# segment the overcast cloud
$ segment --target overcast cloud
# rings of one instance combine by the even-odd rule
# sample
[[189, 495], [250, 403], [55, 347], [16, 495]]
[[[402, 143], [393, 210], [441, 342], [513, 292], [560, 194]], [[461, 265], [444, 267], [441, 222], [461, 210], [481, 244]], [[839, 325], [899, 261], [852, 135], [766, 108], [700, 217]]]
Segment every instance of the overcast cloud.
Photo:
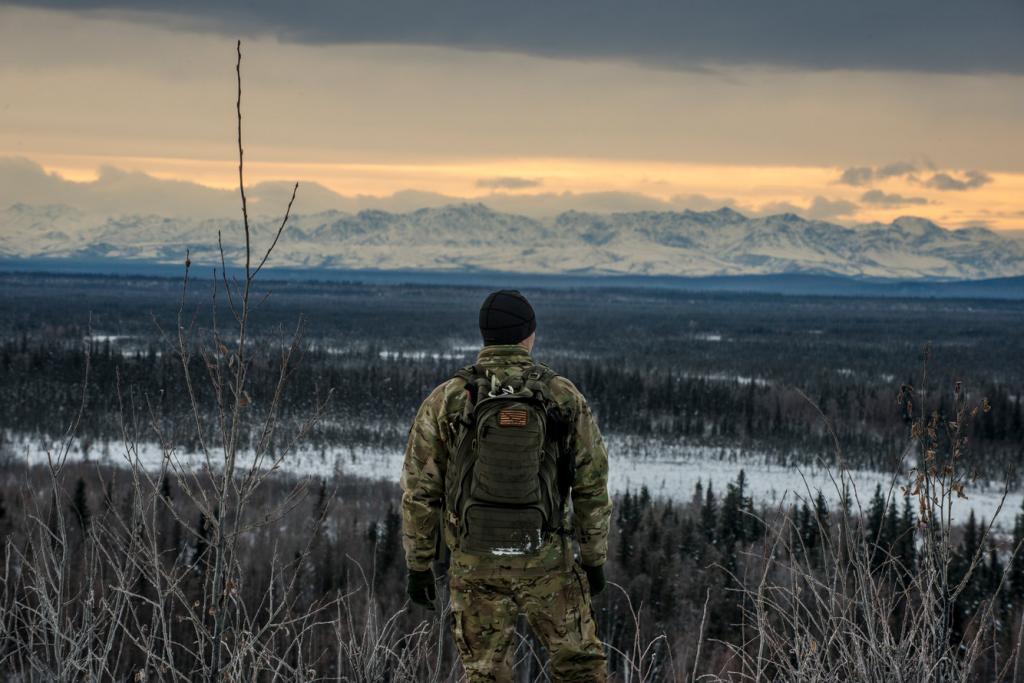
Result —
[[844, 170], [841, 176], [837, 182], [843, 184], [854, 186], [860, 186], [869, 184], [874, 179], [874, 172], [872, 168], [868, 167], [851, 167]]
[[1016, 0], [867, 0], [831, 2], [820, 0], [681, 0], [673, 2], [602, 0], [522, 0], [514, 2], [391, 0], [294, 0], [218, 0], [47, 0], [12, 4], [88, 12], [109, 10], [144, 21], [236, 36], [243, 33], [273, 35], [286, 42], [318, 44], [371, 43], [415, 44], [516, 52], [558, 57], [639, 61], [672, 68], [699, 69], [709, 65], [763, 64], [810, 69], [900, 70], [953, 73], [974, 72], [1024, 73], [1024, 3]]
[[917, 168], [914, 164], [906, 162], [895, 162], [876, 169], [875, 173], [876, 177], [884, 179], [886, 178], [910, 175], [916, 172]]
[[907, 162], [895, 162], [877, 168], [867, 167], [850, 167], [844, 170], [837, 182], [838, 183], [857, 187], [870, 184], [874, 181], [898, 177], [906, 177], [913, 178], [917, 168], [915, 164]]

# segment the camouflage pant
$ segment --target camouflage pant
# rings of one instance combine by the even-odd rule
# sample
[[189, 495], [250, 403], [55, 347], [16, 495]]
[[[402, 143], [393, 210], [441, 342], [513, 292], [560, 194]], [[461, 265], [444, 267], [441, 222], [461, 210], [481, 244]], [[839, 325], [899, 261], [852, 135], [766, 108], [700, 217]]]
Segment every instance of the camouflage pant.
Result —
[[607, 680], [606, 661], [601, 641], [597, 638], [586, 576], [575, 564], [568, 572], [560, 566], [541, 576], [476, 576], [471, 572], [452, 571], [451, 588], [455, 640], [470, 683], [512, 683], [515, 624], [518, 614], [523, 612], [534, 632], [548, 652], [551, 678], [554, 682], [603, 683]]

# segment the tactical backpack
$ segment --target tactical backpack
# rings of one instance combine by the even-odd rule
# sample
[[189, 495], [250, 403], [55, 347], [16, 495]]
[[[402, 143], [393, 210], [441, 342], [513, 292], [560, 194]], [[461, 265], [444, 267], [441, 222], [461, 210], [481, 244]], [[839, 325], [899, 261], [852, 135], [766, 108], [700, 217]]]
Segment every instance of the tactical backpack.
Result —
[[455, 526], [460, 550], [472, 555], [533, 555], [552, 533], [562, 533], [566, 499], [572, 483], [574, 458], [568, 446], [569, 421], [550, 396], [550, 382], [557, 376], [548, 367], [537, 365], [516, 373], [515, 369], [502, 381], [482, 367], [469, 365], [455, 375], [465, 380], [469, 398], [465, 411], [459, 417], [453, 457], [446, 479], [446, 508]]

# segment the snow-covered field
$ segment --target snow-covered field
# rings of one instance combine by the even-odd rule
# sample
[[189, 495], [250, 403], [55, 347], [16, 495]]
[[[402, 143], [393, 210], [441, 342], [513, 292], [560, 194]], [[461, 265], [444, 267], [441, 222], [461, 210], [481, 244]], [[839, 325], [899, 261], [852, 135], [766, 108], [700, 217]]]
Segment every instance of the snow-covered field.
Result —
[[[839, 504], [839, 471], [824, 466], [808, 467], [788, 467], [775, 464], [767, 453], [737, 448], [718, 448], [680, 444], [653, 443], [633, 437], [612, 436], [606, 439], [612, 461], [610, 468], [610, 487], [614, 492], [635, 491], [645, 485], [653, 496], [690, 501], [698, 480], [706, 488], [710, 483], [717, 494], [721, 494], [742, 468], [746, 475], [748, 492], [759, 504], [776, 505], [807, 501], [821, 491], [831, 507]], [[862, 470], [846, 472], [846, 480], [851, 486], [854, 510], [866, 510], [876, 487], [880, 485], [883, 493], [903, 498], [899, 486], [909, 483], [909, 475]], [[973, 508], [978, 518], [990, 519], [997, 513], [1003, 494], [1002, 483], [978, 481], [966, 490], [969, 499], [957, 501], [953, 509], [954, 518], [964, 522]], [[1020, 511], [1024, 492], [1008, 492], [996, 525], [1003, 529], [1012, 529], [1014, 516]]]
[[[610, 487], [614, 493], [635, 492], [645, 485], [652, 496], [684, 501], [692, 499], [696, 484], [711, 485], [717, 494], [723, 493], [728, 483], [733, 482], [742, 468], [746, 474], [749, 493], [758, 504], [777, 505], [807, 500], [821, 490], [831, 506], [838, 504], [839, 495], [835, 482], [839, 477], [838, 473], [825, 467], [785, 467], [773, 463], [766, 453], [736, 448], [723, 448], [647, 441], [634, 437], [611, 435], [606, 439], [610, 455]], [[401, 450], [354, 447], [319, 450], [302, 450], [288, 455], [280, 465], [281, 471], [301, 476], [330, 476], [335, 473], [367, 479], [398, 481], [402, 464]], [[135, 462], [147, 469], [159, 469], [165, 456], [156, 444], [144, 443], [129, 452], [123, 445], [113, 443], [92, 448], [85, 455], [77, 443], [72, 449], [68, 460], [79, 462], [83, 460], [120, 466]], [[991, 519], [998, 509], [1002, 493], [1001, 483], [977, 481], [966, 490], [969, 499], [956, 501], [953, 512], [956, 519], [964, 521], [972, 508], [979, 518]], [[899, 485], [908, 483], [908, 475], [863, 471], [850, 471], [846, 476], [855, 493], [854, 509], [866, 509], [877, 485], [900, 498]], [[32, 464], [46, 464], [47, 448], [40, 441], [7, 434], [6, 444], [16, 458]], [[1024, 492], [1010, 492], [995, 525], [1004, 531], [1012, 528], [1014, 516], [1020, 511]], [[176, 452], [171, 455], [183, 468], [200, 468], [206, 462], [201, 454]]]

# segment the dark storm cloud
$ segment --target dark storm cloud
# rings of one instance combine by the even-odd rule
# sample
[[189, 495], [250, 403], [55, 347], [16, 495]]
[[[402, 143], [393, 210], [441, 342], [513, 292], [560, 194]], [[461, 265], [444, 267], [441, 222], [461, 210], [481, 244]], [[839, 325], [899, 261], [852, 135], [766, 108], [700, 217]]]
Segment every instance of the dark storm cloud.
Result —
[[874, 172], [872, 168], [866, 167], [852, 167], [844, 170], [837, 182], [843, 184], [854, 186], [859, 186], [868, 184], [874, 179]]
[[717, 64], [771, 64], [801, 68], [1024, 73], [1024, 4], [1017, 0], [860, 0], [856, 2], [824, 2], [820, 0], [682, 0], [677, 2], [601, 0], [523, 0], [516, 2], [389, 0], [297, 0], [289, 3], [276, 0], [49, 0], [22, 2], [13, 3], [76, 11], [107, 10], [156, 23], [234, 35], [271, 34], [291, 43], [397, 43], [508, 51], [560, 57], [626, 59], [676, 68], [696, 68]]
[[895, 207], [910, 205], [923, 205], [928, 203], [928, 199], [921, 197], [908, 197], [897, 194], [886, 193], [878, 189], [865, 192], [860, 198], [862, 202], [878, 206]]
[[875, 179], [881, 180], [893, 177], [912, 176], [917, 170], [916, 166], [908, 162], [896, 162], [876, 168], [868, 167], [851, 167], [844, 170], [840, 177], [836, 182], [852, 186], [870, 185]]
[[898, 177], [914, 174], [917, 170], [916, 165], [906, 162], [896, 162], [879, 168], [875, 172], [876, 177], [883, 179], [893, 177]]
[[936, 173], [923, 184], [928, 187], [942, 191], [963, 191], [980, 187], [991, 182], [991, 177], [985, 173], [980, 171], [966, 171], [962, 179], [950, 175], [946, 173]]
[[537, 179], [514, 177], [498, 177], [494, 178], [483, 178], [476, 181], [476, 186], [481, 188], [496, 189], [520, 189], [535, 188], [542, 185], [542, 181]]

